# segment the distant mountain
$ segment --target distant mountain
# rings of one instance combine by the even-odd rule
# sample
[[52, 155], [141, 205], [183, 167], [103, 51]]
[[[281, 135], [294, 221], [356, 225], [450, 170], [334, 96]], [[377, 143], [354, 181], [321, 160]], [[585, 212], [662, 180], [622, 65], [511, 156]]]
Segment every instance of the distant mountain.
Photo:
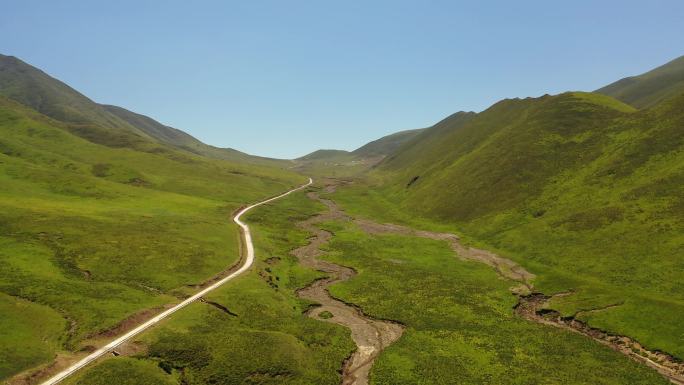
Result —
[[394, 168], [415, 166], [419, 164], [428, 163], [434, 161], [429, 152], [448, 147], [450, 145], [449, 136], [465, 123], [477, 115], [473, 112], [465, 112], [461, 111], [451, 115], [431, 127], [421, 130], [389, 155], [383, 163], [387, 167]]
[[[111, 143], [111, 135], [116, 136], [121, 143], [120, 136], [127, 136], [126, 142], [150, 139], [156, 142], [201, 155], [219, 159], [271, 165], [285, 165], [287, 161], [252, 156], [233, 149], [218, 148], [204, 143], [183, 131], [162, 124], [149, 117], [115, 106], [98, 104], [57, 79], [15, 57], [0, 55], [0, 94], [18, 102], [56, 120], [78, 126], [71, 129], [73, 133], [100, 144]], [[116, 130], [115, 133], [101, 130]], [[132, 138], [130, 134], [134, 134], [138, 139]]]
[[619, 335], [628, 335], [646, 346], [684, 357], [684, 339], [679, 315], [684, 314], [684, 290], [671, 282], [683, 282], [682, 255], [684, 248], [684, 97], [680, 73], [684, 60], [680, 58], [641, 76], [618, 82], [595, 93], [574, 92], [531, 98], [502, 100], [480, 113], [458, 113], [419, 134], [365, 174], [366, 185], [357, 186], [358, 195], [345, 195], [373, 202], [367, 212], [392, 214], [406, 221], [424, 226], [424, 221], [457, 230], [463, 238], [509, 256], [536, 273], [535, 289], [543, 293], [571, 292], [577, 294], [550, 305], [571, 317], [582, 309], [600, 308], [619, 303], [621, 308], [582, 319], [593, 326]]
[[110, 113], [107, 109], [91, 100], [71, 87], [13, 56], [0, 55], [0, 94], [31, 108], [43, 114], [63, 122], [75, 124], [92, 124], [111, 129], [126, 129], [146, 137], [142, 131], [116, 116]]
[[[588, 161], [600, 147], [599, 142], [609, 140], [606, 130], [598, 130], [617, 116], [628, 116], [633, 108], [607, 96], [587, 93], [568, 93], [560, 95], [537, 98], [503, 100], [481, 113], [457, 113], [428, 129], [378, 165], [376, 169], [393, 174], [396, 189], [406, 189], [403, 195], [405, 204], [424, 213], [446, 219], [462, 221], [516, 207], [540, 192], [549, 179]], [[594, 139], [573, 139], [581, 134]]]
[[665, 99], [684, 92], [684, 55], [641, 75], [624, 78], [618, 81], [597, 90], [595, 92], [611, 96], [637, 108], [643, 108], [650, 107]]
[[183, 131], [163, 124], [147, 116], [130, 111], [121, 107], [110, 105], [101, 105], [110, 113], [126, 122], [149, 136], [162, 143], [200, 155], [218, 159], [273, 165], [282, 165], [288, 161], [267, 158], [250, 155], [231, 148], [219, 148], [204, 143], [194, 137]]
[[404, 144], [412, 139], [420, 133], [423, 129], [415, 129], [411, 130], [407, 130], [394, 133], [368, 143], [352, 152], [352, 154], [361, 157], [367, 157], [386, 156], [393, 153]]
[[326, 149], [318, 150], [296, 159], [302, 161], [311, 161], [326, 160], [353, 158], [352, 153], [344, 150]]
[[321, 149], [296, 159], [296, 161], [305, 162], [314, 162], [335, 163], [354, 162], [354, 164], [361, 162], [367, 165], [373, 165], [383, 158], [392, 154], [423, 131], [423, 129], [414, 129], [397, 132], [380, 138], [364, 145], [353, 151], [349, 151], [332, 149]]

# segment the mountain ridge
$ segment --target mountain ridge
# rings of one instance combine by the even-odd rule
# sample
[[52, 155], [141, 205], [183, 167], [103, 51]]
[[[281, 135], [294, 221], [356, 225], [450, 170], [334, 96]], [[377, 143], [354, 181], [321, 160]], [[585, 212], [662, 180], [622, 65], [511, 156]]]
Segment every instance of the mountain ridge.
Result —
[[684, 56], [680, 56], [660, 66], [639, 75], [631, 76], [622, 79], [598, 89], [594, 92], [611, 96], [626, 103], [638, 108], [646, 108], [651, 107], [668, 98], [675, 96], [680, 93], [684, 92]]
[[0, 54], [0, 94], [27, 106], [45, 115], [66, 123], [80, 127], [74, 132], [88, 138], [98, 140], [93, 136], [103, 134], [101, 130], [93, 135], [91, 126], [97, 126], [104, 129], [124, 133], [128, 132], [144, 138], [197, 154], [218, 159], [256, 163], [261, 164], [285, 166], [289, 161], [250, 155], [231, 148], [219, 148], [204, 143], [182, 130], [165, 125], [149, 117], [118, 106], [97, 103], [78, 91], [56, 78], [16, 57]]

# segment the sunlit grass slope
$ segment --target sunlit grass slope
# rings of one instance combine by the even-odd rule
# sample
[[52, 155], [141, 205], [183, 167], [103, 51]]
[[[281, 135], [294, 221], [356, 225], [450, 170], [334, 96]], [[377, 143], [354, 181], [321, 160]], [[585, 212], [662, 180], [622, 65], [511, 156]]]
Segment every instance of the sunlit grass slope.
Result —
[[[85, 338], [114, 325], [135, 312], [175, 301], [172, 295], [187, 292], [186, 286], [204, 281], [236, 262], [238, 255], [238, 234], [230, 219], [231, 213], [241, 205], [268, 197], [303, 182], [305, 178], [280, 169], [214, 160], [175, 150], [127, 132], [100, 129], [94, 126], [74, 126], [56, 121], [7, 99], [0, 98], [0, 293], [0, 308], [4, 309], [0, 339], [0, 379], [49, 360], [58, 349], [78, 349]], [[90, 135], [91, 142], [69, 132], [79, 130]]]
[[515, 259], [537, 275], [536, 288], [546, 293], [573, 290], [575, 294], [558, 300], [554, 305], [566, 315], [608, 305], [618, 305], [602, 311], [582, 315], [591, 325], [634, 337], [649, 347], [684, 357], [684, 285], [684, 164], [684, 95], [670, 99], [650, 109], [638, 111], [607, 96], [583, 93], [567, 93], [555, 96], [502, 101], [467, 121], [442, 132], [438, 141], [413, 142], [393, 158], [382, 163], [368, 179], [376, 187], [360, 186], [344, 189], [334, 197], [355, 214], [457, 231], [471, 241]]
[[[233, 315], [205, 303], [194, 303], [139, 338], [150, 350], [134, 358], [110, 357], [103, 363], [79, 373], [66, 383], [84, 385], [126, 382], [169, 372], [163, 378], [167, 381], [189, 385], [210, 384], [340, 384], [339, 372], [344, 360], [354, 347], [347, 328], [309, 318], [304, 312], [310, 305], [298, 299], [295, 290], [320, 277], [321, 273], [302, 268], [289, 251], [308, 242], [309, 234], [291, 225], [319, 211], [323, 208], [300, 192], [250, 211], [244, 220], [252, 227], [257, 257], [253, 270], [213, 292], [207, 299], [226, 307]], [[145, 368], [142, 374], [138, 371], [127, 371], [133, 359], [137, 368]]]
[[371, 384], [395, 385], [406, 384], [493, 384], [652, 385], [669, 383], [655, 372], [583, 336], [554, 328], [531, 323], [515, 316], [511, 310], [516, 301], [508, 289], [512, 283], [500, 279], [490, 267], [475, 262], [459, 260], [445, 242], [407, 236], [391, 235], [369, 236], [348, 222], [326, 223], [326, 228], [335, 234], [324, 258], [353, 268], [359, 273], [353, 279], [331, 286], [331, 294], [347, 302], [354, 303], [374, 317], [399, 321], [407, 327], [403, 336], [381, 354], [371, 373]]

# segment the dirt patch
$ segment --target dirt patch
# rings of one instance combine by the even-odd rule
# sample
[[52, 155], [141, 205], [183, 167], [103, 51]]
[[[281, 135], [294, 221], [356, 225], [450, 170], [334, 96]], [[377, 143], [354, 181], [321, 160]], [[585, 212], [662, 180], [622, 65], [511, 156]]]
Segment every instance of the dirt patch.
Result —
[[115, 326], [86, 337], [87, 340], [96, 340], [102, 338], [109, 338], [119, 336], [129, 331], [168, 308], [169, 308], [173, 305], [169, 305], [164, 307], [157, 307], [143, 310], [134, 314], [119, 322]]
[[141, 341], [127, 341], [117, 347], [113, 352], [116, 356], [139, 356], [148, 354], [149, 347], [147, 344]]
[[[352, 338], [358, 348], [345, 362], [342, 369], [342, 385], [368, 385], [369, 372], [375, 360], [382, 350], [398, 339], [403, 334], [403, 326], [393, 322], [374, 319], [364, 314], [359, 308], [334, 298], [329, 294], [328, 287], [332, 284], [347, 280], [357, 274], [353, 269], [318, 259], [322, 253], [320, 247], [329, 241], [333, 237], [330, 232], [320, 229], [316, 224], [332, 220], [348, 220], [332, 201], [321, 199], [317, 194], [310, 192], [307, 196], [324, 204], [329, 208], [326, 212], [298, 223], [299, 227], [313, 234], [308, 245], [299, 248], [292, 251], [292, 255], [296, 256], [302, 265], [329, 274], [326, 278], [316, 280], [310, 285], [297, 291], [298, 296], [320, 304], [307, 310], [307, 316], [326, 322], [330, 322], [345, 326], [351, 330]], [[327, 186], [326, 192], [332, 187]]]
[[263, 262], [267, 263], [269, 265], [274, 265], [280, 262], [281, 258], [276, 256], [268, 258]]
[[6, 382], [9, 385], [31, 385], [36, 384], [65, 369], [78, 359], [82, 358], [88, 352], [83, 352], [76, 357], [71, 354], [65, 354], [59, 353], [52, 362], [37, 369], [30, 369], [27, 371], [14, 376]]

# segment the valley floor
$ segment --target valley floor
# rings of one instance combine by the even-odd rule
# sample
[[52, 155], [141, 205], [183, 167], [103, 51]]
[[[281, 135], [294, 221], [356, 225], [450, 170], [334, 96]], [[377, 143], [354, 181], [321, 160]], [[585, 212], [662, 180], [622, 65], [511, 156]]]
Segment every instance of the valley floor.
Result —
[[[118, 383], [123, 384], [318, 384], [364, 384], [365, 376], [352, 376], [354, 358], [365, 352], [353, 329], [346, 328], [355, 320], [392, 329], [394, 324], [404, 332], [390, 332], [380, 345], [370, 344], [374, 361], [367, 380], [372, 384], [667, 384], [667, 380], [654, 370], [583, 335], [525, 319], [514, 311], [519, 297], [533, 291], [533, 276], [515, 263], [486, 252], [461, 245], [456, 237], [440, 232], [414, 230], [409, 227], [379, 223], [371, 218], [352, 217], [335, 205], [334, 181], [329, 180], [305, 194], [296, 194], [253, 211], [246, 219], [253, 229], [258, 256], [252, 272], [210, 294], [128, 344], [118, 357], [109, 357], [66, 381], [81, 385]], [[351, 305], [359, 318], [347, 317]]]

